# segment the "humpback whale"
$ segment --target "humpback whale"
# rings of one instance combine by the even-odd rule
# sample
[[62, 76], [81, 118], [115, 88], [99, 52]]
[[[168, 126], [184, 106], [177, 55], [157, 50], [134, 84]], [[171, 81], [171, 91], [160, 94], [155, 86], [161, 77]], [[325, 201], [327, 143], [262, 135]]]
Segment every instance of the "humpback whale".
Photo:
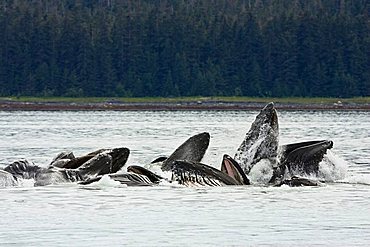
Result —
[[271, 102], [264, 107], [256, 117], [245, 137], [235, 153], [234, 160], [239, 163], [245, 173], [248, 174], [253, 166], [258, 162], [263, 159], [267, 159], [273, 164], [277, 163], [278, 147], [278, 141], [279, 133], [278, 120], [277, 113], [273, 103]]
[[147, 176], [138, 174], [134, 172], [123, 172], [125, 173], [108, 174], [95, 177], [84, 180], [80, 182], [79, 183], [79, 184], [84, 185], [92, 184], [93, 183], [99, 181], [104, 177], [102, 176], [109, 176], [109, 178], [128, 186], [150, 186], [158, 183], [153, 183]]
[[233, 162], [235, 167], [241, 166], [242, 170], [238, 170], [238, 177], [244, 181], [244, 184], [248, 184], [249, 179], [246, 177], [257, 163], [265, 159], [268, 163], [273, 172], [269, 183], [277, 185], [287, 184], [293, 186], [318, 184], [310, 180], [299, 176], [318, 175], [319, 165], [327, 151], [333, 147], [333, 142], [328, 140], [311, 141], [295, 143], [286, 145], [279, 146], [279, 130], [277, 113], [273, 103], [269, 103], [264, 107], [256, 117], [240, 146], [237, 150], [234, 159], [224, 156], [224, 159], [221, 170], [231, 176], [235, 175], [235, 171], [229, 169], [224, 165]]
[[125, 148], [116, 148], [112, 149], [100, 149], [83, 156], [77, 157], [77, 158], [71, 153], [67, 153], [63, 152], [57, 155], [53, 160], [49, 166], [57, 167], [61, 168], [70, 169], [75, 169], [79, 168], [84, 164], [93, 158], [97, 155], [103, 153], [111, 156], [112, 158], [111, 165], [103, 167], [102, 168], [98, 175], [110, 173], [114, 173], [120, 170], [124, 165], [127, 161], [129, 154], [129, 149]]
[[[273, 103], [269, 103], [262, 109], [256, 117], [249, 130], [246, 134], [244, 139], [238, 148], [233, 159], [228, 155], [224, 155], [221, 164], [221, 172], [234, 180], [233, 185], [250, 185], [251, 182], [248, 175], [254, 166], [260, 162], [265, 161], [272, 167], [270, 168], [275, 170], [279, 167], [278, 160], [278, 153], [279, 147], [278, 143], [279, 133], [279, 129], [277, 113]], [[182, 170], [184, 170], [184, 166], [187, 166], [187, 173], [192, 169], [199, 169], [199, 167], [204, 167], [204, 165], [199, 164], [196, 166], [189, 164], [182, 164]], [[212, 177], [212, 181], [215, 180], [220, 181], [220, 177], [215, 172], [206, 174], [202, 171], [200, 174], [206, 175], [208, 178]], [[192, 172], [199, 175], [199, 171]], [[222, 182], [218, 184], [228, 184], [223, 182]], [[176, 170], [175, 175], [179, 172]], [[180, 175], [181, 179], [177, 178], [179, 180], [183, 179]]]
[[[108, 174], [110, 178], [123, 184], [130, 186], [138, 186], [159, 184], [161, 181], [166, 180], [172, 183], [172, 182], [187, 186], [213, 186], [236, 185], [244, 185], [246, 184], [234, 177], [211, 166], [198, 162], [182, 160], [174, 160], [171, 164], [171, 178], [167, 179], [141, 166], [129, 166], [126, 173]], [[100, 180], [104, 176], [99, 176], [80, 182], [79, 184], [87, 185]], [[228, 166], [234, 166], [232, 164]]]
[[17, 178], [28, 179], [34, 179], [38, 171], [42, 168], [24, 159], [19, 160], [15, 161], [14, 162], [4, 168], [4, 172], [5, 171], [11, 174], [15, 177]]
[[41, 186], [53, 184], [72, 182], [77, 182], [87, 180], [93, 177], [99, 176], [110, 173], [114, 173], [121, 169], [125, 164], [129, 155], [129, 149], [125, 148], [116, 148], [114, 149], [102, 149], [81, 157], [74, 157], [73, 153], [65, 153], [65, 152], [58, 154], [47, 168], [41, 167], [29, 162], [26, 160], [20, 160], [16, 161], [4, 168], [0, 176], [1, 181], [9, 181], [13, 179], [12, 185], [17, 185], [17, 181], [20, 179], [34, 179], [35, 181], [34, 186]]
[[235, 185], [242, 185], [242, 183], [233, 177], [211, 166], [197, 162], [185, 161], [178, 160], [173, 163], [172, 172], [172, 181], [176, 181], [180, 184], [188, 186], [194, 186], [203, 185], [212, 186]]
[[[174, 151], [168, 158], [162, 156], [154, 160], [149, 167], [153, 169], [153, 165], [155, 166], [159, 165], [161, 171], [174, 173], [177, 169], [176, 165], [178, 161], [195, 162], [200, 162], [204, 155], [209, 145], [210, 137], [209, 133], [203, 132], [204, 133], [197, 134], [189, 138]], [[131, 186], [135, 186], [152, 185], [157, 184], [161, 181], [166, 179], [148, 169], [141, 166], [132, 165], [127, 167], [127, 172], [115, 173], [107, 174], [110, 178], [123, 184]], [[100, 179], [104, 176], [96, 176], [96, 177], [79, 182], [85, 185], [101, 180]], [[170, 178], [170, 183], [172, 180]]]
[[[151, 185], [158, 184], [163, 180], [165, 180], [166, 179], [145, 168], [140, 166], [134, 165], [132, 165], [127, 168], [127, 172], [120, 173], [106, 174], [109, 178], [129, 186], [147, 186]], [[84, 185], [90, 184], [98, 181], [102, 179], [104, 175], [101, 175], [79, 182], [79, 184]]]
[[328, 149], [333, 148], [333, 141], [324, 140], [303, 142], [279, 146], [279, 130], [277, 113], [273, 103], [268, 103], [260, 112], [256, 117], [245, 137], [236, 152], [234, 159], [224, 154], [220, 171], [210, 166], [197, 162], [192, 162], [184, 160], [177, 160], [171, 161], [172, 180], [184, 185], [206, 185], [210, 186], [233, 185], [250, 185], [251, 182], [248, 176], [255, 165], [262, 162], [268, 164], [271, 171], [271, 177], [266, 182], [271, 185], [280, 186], [285, 184], [291, 186], [312, 186], [319, 185], [319, 182], [303, 177], [309, 175], [317, 175], [319, 168], [319, 164], [322, 160]]
[[44, 169], [37, 173], [35, 179], [35, 186], [42, 186], [52, 184], [64, 183], [69, 182], [75, 182], [82, 181], [90, 177], [98, 175], [102, 171], [110, 168], [105, 168], [111, 166], [112, 162], [112, 158], [109, 154], [103, 153], [99, 153], [91, 159], [86, 162], [76, 169], [67, 169], [63, 168], [51, 167]]
[[[69, 182], [77, 182], [81, 184], [89, 184], [100, 180], [103, 176], [107, 176], [116, 181], [131, 186], [149, 186], [157, 184], [164, 180], [188, 186], [214, 186], [237, 185], [253, 185], [252, 174], [261, 164], [268, 164], [268, 169], [270, 169], [268, 185], [279, 186], [283, 185], [296, 186], [315, 186], [321, 183], [304, 177], [308, 175], [318, 176], [319, 172], [319, 165], [327, 151], [333, 147], [333, 142], [329, 140], [321, 140], [301, 142], [279, 146], [279, 128], [277, 112], [273, 103], [269, 103], [258, 114], [237, 150], [233, 158], [227, 154], [223, 156], [220, 170], [201, 162], [209, 145], [210, 137], [209, 133], [205, 132], [190, 137], [182, 144], [168, 157], [160, 157], [154, 161], [147, 167], [132, 165], [127, 167], [127, 172], [118, 172], [126, 164], [129, 154], [129, 149], [125, 148], [107, 149], [101, 149], [76, 158], [72, 152], [63, 152], [57, 155], [46, 168], [38, 166], [25, 160], [16, 161], [0, 171], [0, 186], [10, 186], [17, 185], [19, 179], [35, 179], [35, 186]], [[152, 170], [153, 166], [159, 166], [161, 172], [171, 174], [167, 177], [157, 174]]]
[[134, 173], [148, 177], [148, 178], [151, 182], [152, 183], [158, 183], [164, 179], [162, 176], [158, 175], [155, 173], [143, 167], [135, 165], [132, 165], [127, 168], [127, 172], [131, 172]]
[[[325, 140], [302, 142], [279, 146], [279, 129], [277, 113], [273, 103], [269, 103], [259, 112], [242, 142], [238, 148], [233, 159], [228, 155], [224, 155], [222, 161], [220, 170], [206, 164], [200, 163], [209, 145], [210, 136], [206, 132], [195, 135], [191, 137], [178, 147], [168, 158], [161, 156], [159, 160], [155, 160], [152, 164], [160, 164], [162, 171], [171, 173], [171, 177], [166, 179], [170, 182], [175, 182], [187, 186], [213, 186], [236, 185], [248, 185], [252, 184], [251, 180], [249, 176], [254, 167], [258, 164], [268, 163], [271, 174], [267, 181], [269, 185], [280, 186], [285, 184], [291, 186], [310, 186], [317, 185], [320, 183], [303, 177], [306, 175], [317, 174], [319, 165], [328, 149], [332, 148], [334, 142]], [[149, 169], [153, 167], [151, 164], [147, 169], [140, 166], [128, 166], [127, 173], [117, 174], [109, 174], [110, 178], [128, 185], [154, 185], [165, 179]], [[82, 183], [87, 184], [101, 179], [101, 177], [95, 177]]]
[[305, 174], [309, 175], [312, 174], [317, 175], [319, 168], [319, 162], [321, 162], [328, 149], [331, 149], [333, 146], [333, 142], [328, 140], [320, 140], [318, 141], [310, 141], [306, 142], [296, 143], [285, 145], [281, 147], [281, 151], [280, 166], [284, 166], [294, 175], [301, 175]]

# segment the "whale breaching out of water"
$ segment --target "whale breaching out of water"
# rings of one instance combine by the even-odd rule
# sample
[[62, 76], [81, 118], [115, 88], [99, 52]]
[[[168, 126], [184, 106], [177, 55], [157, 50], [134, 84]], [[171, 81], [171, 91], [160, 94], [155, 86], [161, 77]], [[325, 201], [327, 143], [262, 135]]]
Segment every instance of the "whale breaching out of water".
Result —
[[163, 181], [189, 186], [217, 186], [258, 184], [278, 186], [284, 185], [295, 186], [313, 186], [321, 183], [307, 177], [319, 177], [320, 162], [322, 162], [328, 149], [333, 148], [333, 142], [329, 140], [322, 140], [308, 141], [283, 145], [279, 145], [279, 129], [277, 112], [273, 103], [269, 103], [258, 114], [237, 150], [233, 158], [227, 154], [223, 155], [220, 171], [213, 166], [201, 162], [209, 146], [210, 134], [205, 132], [192, 136], [182, 144], [168, 157], [160, 157], [147, 166], [132, 165], [127, 167], [127, 172], [120, 171], [127, 161], [130, 152], [128, 148], [102, 149], [76, 158], [72, 152], [62, 152], [54, 158], [47, 168], [37, 166], [25, 160], [17, 161], [0, 170], [0, 187], [16, 186], [21, 179], [35, 179], [35, 186], [71, 182], [77, 182], [84, 185], [93, 183], [98, 181], [104, 176], [129, 186], [149, 186], [157, 184]]

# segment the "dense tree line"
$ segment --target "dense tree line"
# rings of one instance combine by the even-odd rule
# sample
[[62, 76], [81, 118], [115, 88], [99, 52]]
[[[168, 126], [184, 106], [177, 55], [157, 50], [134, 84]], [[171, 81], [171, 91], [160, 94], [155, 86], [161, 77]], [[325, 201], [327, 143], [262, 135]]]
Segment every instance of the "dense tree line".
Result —
[[0, 96], [17, 95], [50, 96], [182, 96], [201, 95], [290, 96], [328, 96], [345, 97], [370, 95], [370, 4], [368, 0], [149, 0], [3, 0], [0, 4]]

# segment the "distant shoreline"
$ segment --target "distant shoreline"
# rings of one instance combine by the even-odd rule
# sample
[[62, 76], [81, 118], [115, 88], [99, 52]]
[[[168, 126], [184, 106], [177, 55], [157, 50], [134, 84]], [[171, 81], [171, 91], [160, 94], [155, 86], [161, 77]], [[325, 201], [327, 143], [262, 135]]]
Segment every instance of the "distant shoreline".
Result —
[[[86, 102], [74, 102], [32, 101], [22, 101], [0, 100], [0, 111], [102, 111], [106, 110], [125, 111], [185, 111], [208, 110], [260, 110], [267, 102], [255, 102], [229, 101], [201, 100], [191, 101], [155, 102], [122, 102], [116, 101], [88, 102], [88, 98]], [[305, 103], [275, 102], [276, 109], [281, 110], [340, 110], [344, 111], [349, 110], [370, 111], [370, 103], [344, 103], [340, 102], [334, 103], [325, 102], [321, 103]]]

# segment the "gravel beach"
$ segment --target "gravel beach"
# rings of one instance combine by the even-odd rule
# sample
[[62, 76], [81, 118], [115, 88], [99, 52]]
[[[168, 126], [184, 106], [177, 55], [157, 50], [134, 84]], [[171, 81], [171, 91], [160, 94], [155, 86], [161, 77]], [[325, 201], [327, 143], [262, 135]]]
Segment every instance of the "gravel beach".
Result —
[[[52, 111], [86, 110], [87, 111], [104, 110], [133, 111], [137, 110], [160, 111], [167, 110], [171, 111], [182, 110], [259, 110], [266, 104], [259, 102], [234, 102], [210, 101], [168, 102], [163, 103], [159, 102], [133, 103], [128, 103], [116, 101], [108, 101], [100, 103], [85, 103], [63, 102], [32, 102], [10, 101], [2, 100], [4, 101], [0, 101], [0, 110], [7, 111], [39, 110]], [[339, 102], [334, 104], [324, 103], [309, 104], [301, 103], [275, 103], [276, 109], [287, 110], [363, 110], [370, 111], [370, 103], [356, 104], [358, 103], [343, 103]]]

